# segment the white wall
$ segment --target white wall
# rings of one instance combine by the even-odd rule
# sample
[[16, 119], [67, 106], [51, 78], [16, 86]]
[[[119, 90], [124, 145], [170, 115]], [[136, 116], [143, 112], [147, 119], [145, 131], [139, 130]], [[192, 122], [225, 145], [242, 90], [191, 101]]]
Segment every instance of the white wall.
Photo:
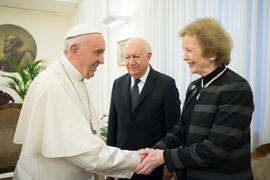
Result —
[[[38, 12], [27, 10], [0, 7], [0, 24], [12, 24], [17, 25], [25, 29], [32, 35], [36, 42], [37, 48], [37, 55], [36, 59], [44, 59], [48, 65], [49, 64], [56, 60], [60, 56], [63, 54], [64, 37], [69, 28], [74, 25], [74, 15], [63, 15], [55, 13], [50, 13]], [[3, 85], [7, 82], [7, 79], [0, 76], [0, 89], [10, 94], [18, 103], [19, 97], [13, 91]], [[9, 73], [5, 73], [0, 71], [0, 75], [3, 74], [11, 74]]]
[[108, 30], [108, 48], [109, 46], [108, 53], [108, 58], [110, 62], [110, 69], [111, 75], [110, 82], [110, 86], [112, 86], [113, 80], [127, 73], [125, 66], [118, 66], [117, 61], [117, 42], [131, 37], [141, 37], [147, 40], [145, 36], [144, 26], [145, 27], [144, 7], [142, 4], [142, 0], [109, 0], [108, 3], [108, 16], [125, 16], [129, 17], [129, 18], [128, 22], [116, 27], [110, 28]]
[[[109, 114], [109, 107], [112, 87], [114, 80], [123, 75], [127, 73], [126, 66], [118, 66], [117, 55], [117, 42], [128, 38], [135, 37], [141, 37], [147, 39], [145, 36], [145, 30], [144, 32], [145, 22], [144, 11], [146, 10], [143, 4], [143, 0], [107, 0], [107, 16], [125, 16], [129, 17], [129, 21], [117, 27], [109, 28], [107, 30], [107, 35], [106, 42], [107, 46], [105, 64], [108, 65], [107, 72], [107, 83], [103, 90], [104, 94], [105, 94], [104, 98], [106, 103], [103, 103], [103, 114]], [[97, 112], [102, 110], [97, 106]]]

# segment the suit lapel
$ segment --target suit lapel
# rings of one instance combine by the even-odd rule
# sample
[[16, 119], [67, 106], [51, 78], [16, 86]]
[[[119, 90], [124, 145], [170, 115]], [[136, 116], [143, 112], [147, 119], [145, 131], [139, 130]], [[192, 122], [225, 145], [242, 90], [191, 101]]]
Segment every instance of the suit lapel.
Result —
[[129, 106], [130, 108], [130, 94], [131, 78], [129, 74], [125, 77], [124, 82], [122, 85], [123, 93], [124, 105], [130, 109]]
[[137, 104], [134, 111], [136, 110], [136, 109], [143, 101], [152, 90], [153, 89], [155, 85], [155, 81], [157, 77], [156, 76], [155, 69], [154, 71], [150, 65], [150, 71], [147, 78], [141, 93], [138, 100]]

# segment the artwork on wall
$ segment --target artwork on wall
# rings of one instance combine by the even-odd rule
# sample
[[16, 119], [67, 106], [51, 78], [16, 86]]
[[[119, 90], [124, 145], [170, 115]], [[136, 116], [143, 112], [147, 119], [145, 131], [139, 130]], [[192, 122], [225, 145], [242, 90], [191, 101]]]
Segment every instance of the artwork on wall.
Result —
[[128, 43], [126, 42], [132, 38], [127, 38], [129, 39], [125, 39], [117, 42], [118, 46], [117, 49], [118, 47], [117, 57], [118, 61], [118, 65], [120, 66], [124, 66], [125, 64], [124, 49], [126, 43]]
[[1, 25], [0, 26], [0, 69], [1, 71], [10, 72], [15, 72], [9, 63], [7, 59], [9, 57], [16, 61], [21, 66], [25, 65], [27, 61], [34, 61], [36, 56], [37, 50], [36, 43], [34, 39], [30, 33], [28, 31], [21, 27], [16, 25], [8, 24], [3, 24]]

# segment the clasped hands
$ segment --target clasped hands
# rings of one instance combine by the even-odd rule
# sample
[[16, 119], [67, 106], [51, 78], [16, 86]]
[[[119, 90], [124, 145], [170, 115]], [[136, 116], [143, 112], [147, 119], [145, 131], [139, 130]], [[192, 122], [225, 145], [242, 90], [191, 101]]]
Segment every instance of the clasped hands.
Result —
[[137, 165], [133, 171], [138, 174], [142, 174], [146, 175], [151, 173], [155, 168], [164, 163], [163, 150], [158, 149], [154, 149], [146, 148], [147, 149], [142, 149], [138, 150], [139, 155], [141, 159], [141, 160], [140, 164]]

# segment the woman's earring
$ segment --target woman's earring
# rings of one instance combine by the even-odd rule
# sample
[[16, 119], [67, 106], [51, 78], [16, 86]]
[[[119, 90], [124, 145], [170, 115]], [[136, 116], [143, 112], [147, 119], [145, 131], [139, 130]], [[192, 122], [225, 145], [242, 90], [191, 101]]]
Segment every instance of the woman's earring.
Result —
[[212, 57], [211, 56], [210, 61], [214, 61], [216, 59]]

